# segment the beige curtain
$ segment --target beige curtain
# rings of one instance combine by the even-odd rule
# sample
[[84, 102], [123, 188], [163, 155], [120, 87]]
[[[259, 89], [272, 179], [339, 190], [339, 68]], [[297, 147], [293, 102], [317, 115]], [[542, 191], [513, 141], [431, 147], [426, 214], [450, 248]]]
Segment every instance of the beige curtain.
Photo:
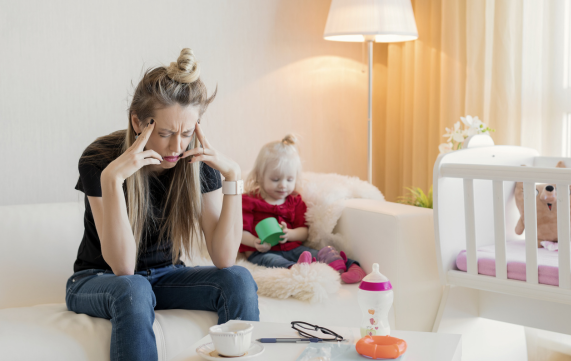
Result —
[[432, 183], [432, 169], [438, 154], [438, 145], [443, 142], [442, 135], [446, 126], [450, 126], [465, 114], [466, 64], [466, 1], [412, 0], [419, 35], [419, 39], [413, 42], [374, 45], [374, 80], [373, 137], [374, 141], [373, 156], [373, 182], [384, 194], [388, 201], [396, 201], [397, 197], [404, 194], [405, 187], [417, 186], [427, 191]]
[[415, 186], [427, 191], [432, 184], [432, 169], [439, 152], [438, 145], [444, 141], [445, 127], [450, 127], [466, 115], [477, 116], [497, 131], [491, 135], [496, 144], [521, 145], [535, 148], [545, 155], [555, 155], [561, 148], [552, 146], [558, 133], [561, 114], [550, 114], [547, 110], [555, 107], [545, 105], [550, 98], [547, 91], [550, 60], [549, 39], [553, 37], [548, 12], [557, 11], [554, 4], [535, 0], [412, 0], [419, 35], [419, 39], [412, 42], [374, 45], [373, 183], [383, 192], [388, 200], [393, 201], [405, 193], [405, 187]]

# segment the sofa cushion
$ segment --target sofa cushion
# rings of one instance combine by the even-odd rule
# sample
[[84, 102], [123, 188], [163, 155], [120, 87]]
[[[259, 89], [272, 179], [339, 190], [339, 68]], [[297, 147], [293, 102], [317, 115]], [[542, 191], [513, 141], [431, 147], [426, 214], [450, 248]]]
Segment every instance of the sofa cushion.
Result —
[[0, 262], [3, 271], [0, 276], [0, 308], [30, 306], [40, 304], [64, 302], [65, 296], [65, 287], [67, 279], [73, 274], [73, 266], [84, 229], [83, 222], [84, 204], [79, 202], [64, 203], [0, 206], [0, 230], [2, 230], [2, 252], [0, 252]]
[[319, 325], [323, 325], [351, 327], [356, 327], [360, 322], [361, 313], [357, 300], [358, 283], [351, 285], [343, 285], [337, 293], [329, 295], [329, 298], [323, 302], [311, 304], [291, 298], [281, 300], [267, 297], [259, 297], [260, 320], [264, 322], [282, 322], [289, 323], [292, 321], [303, 321]]
[[[13, 308], [0, 310], [0, 349], [4, 360], [82, 361], [95, 360], [109, 360], [111, 325], [110, 321], [68, 311], [65, 304], [48, 304], [29, 307]], [[155, 333], [159, 355], [159, 360], [170, 360], [187, 347], [191, 345], [208, 333], [208, 329], [217, 322], [217, 313], [204, 311], [170, 310], [157, 311], [153, 329]]]

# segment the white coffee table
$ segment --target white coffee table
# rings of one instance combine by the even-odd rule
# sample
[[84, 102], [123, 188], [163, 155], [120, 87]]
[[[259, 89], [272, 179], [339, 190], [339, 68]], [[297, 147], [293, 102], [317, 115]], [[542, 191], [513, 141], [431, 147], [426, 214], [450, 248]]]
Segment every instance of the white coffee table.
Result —
[[[405, 340], [408, 346], [405, 354], [398, 360], [415, 361], [419, 360], [426, 361], [461, 361], [461, 335], [393, 330], [390, 335]], [[274, 361], [295, 361], [308, 345], [306, 344], [266, 344], [264, 353], [252, 360], [261, 361], [269, 360]], [[254, 325], [253, 340], [265, 337], [299, 337], [296, 331], [292, 329], [290, 324], [282, 323], [254, 322], [247, 321]], [[211, 342], [211, 337], [207, 335], [177, 356], [174, 361], [197, 361], [205, 359], [196, 354], [196, 350], [199, 346]], [[335, 331], [354, 343], [361, 338], [359, 328], [331, 327], [324, 325], [319, 325]], [[368, 358], [359, 357], [364, 361]], [[228, 321], [232, 322], [243, 322], [241, 321]]]

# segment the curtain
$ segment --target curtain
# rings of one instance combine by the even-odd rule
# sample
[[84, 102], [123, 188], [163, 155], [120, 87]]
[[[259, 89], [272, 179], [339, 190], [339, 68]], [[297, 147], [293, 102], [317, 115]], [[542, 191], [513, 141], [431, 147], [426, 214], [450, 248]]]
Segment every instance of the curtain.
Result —
[[496, 131], [491, 135], [496, 144], [529, 146], [536, 149], [543, 155], [561, 155], [561, 122], [563, 110], [559, 109], [571, 103], [568, 97], [556, 95], [562, 71], [554, 71], [560, 68], [558, 39], [563, 35], [563, 16], [558, 15], [564, 7], [564, 0], [549, 2], [530, 0], [412, 0], [419, 36], [417, 41], [388, 44], [374, 44], [373, 125], [373, 182], [391, 202], [406, 193], [405, 187], [421, 187], [426, 193], [432, 184], [432, 169], [439, 152], [438, 145], [444, 142], [445, 127], [451, 127], [465, 115], [477, 116]]
[[419, 37], [417, 41], [388, 44], [374, 44], [373, 125], [373, 182], [384, 194], [387, 200], [396, 201], [398, 196], [403, 195], [406, 187], [417, 186], [426, 192], [432, 183], [432, 168], [439, 152], [438, 145], [443, 142], [444, 127], [451, 125], [465, 114], [466, 62], [466, 1], [412, 0]]

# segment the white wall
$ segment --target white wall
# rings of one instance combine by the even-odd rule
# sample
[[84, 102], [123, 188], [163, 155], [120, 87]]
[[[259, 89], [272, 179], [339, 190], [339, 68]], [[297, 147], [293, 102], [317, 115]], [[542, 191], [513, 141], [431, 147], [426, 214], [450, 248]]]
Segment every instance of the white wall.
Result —
[[226, 0], [120, 1], [104, 0], [20, 1], [0, 0], [0, 205], [56, 202], [77, 200], [80, 194], [73, 189], [78, 176], [77, 161], [84, 148], [97, 137], [126, 127], [130, 96], [144, 68], [174, 62], [183, 46], [192, 48], [201, 63], [203, 80], [212, 91], [217, 84], [220, 92], [205, 117], [207, 135], [213, 145], [236, 160], [244, 170], [250, 169], [262, 144], [279, 139], [289, 132], [296, 132], [302, 136], [301, 150], [306, 170], [354, 175], [366, 179], [366, 71], [362, 44], [324, 41], [322, 36], [331, 0]]

